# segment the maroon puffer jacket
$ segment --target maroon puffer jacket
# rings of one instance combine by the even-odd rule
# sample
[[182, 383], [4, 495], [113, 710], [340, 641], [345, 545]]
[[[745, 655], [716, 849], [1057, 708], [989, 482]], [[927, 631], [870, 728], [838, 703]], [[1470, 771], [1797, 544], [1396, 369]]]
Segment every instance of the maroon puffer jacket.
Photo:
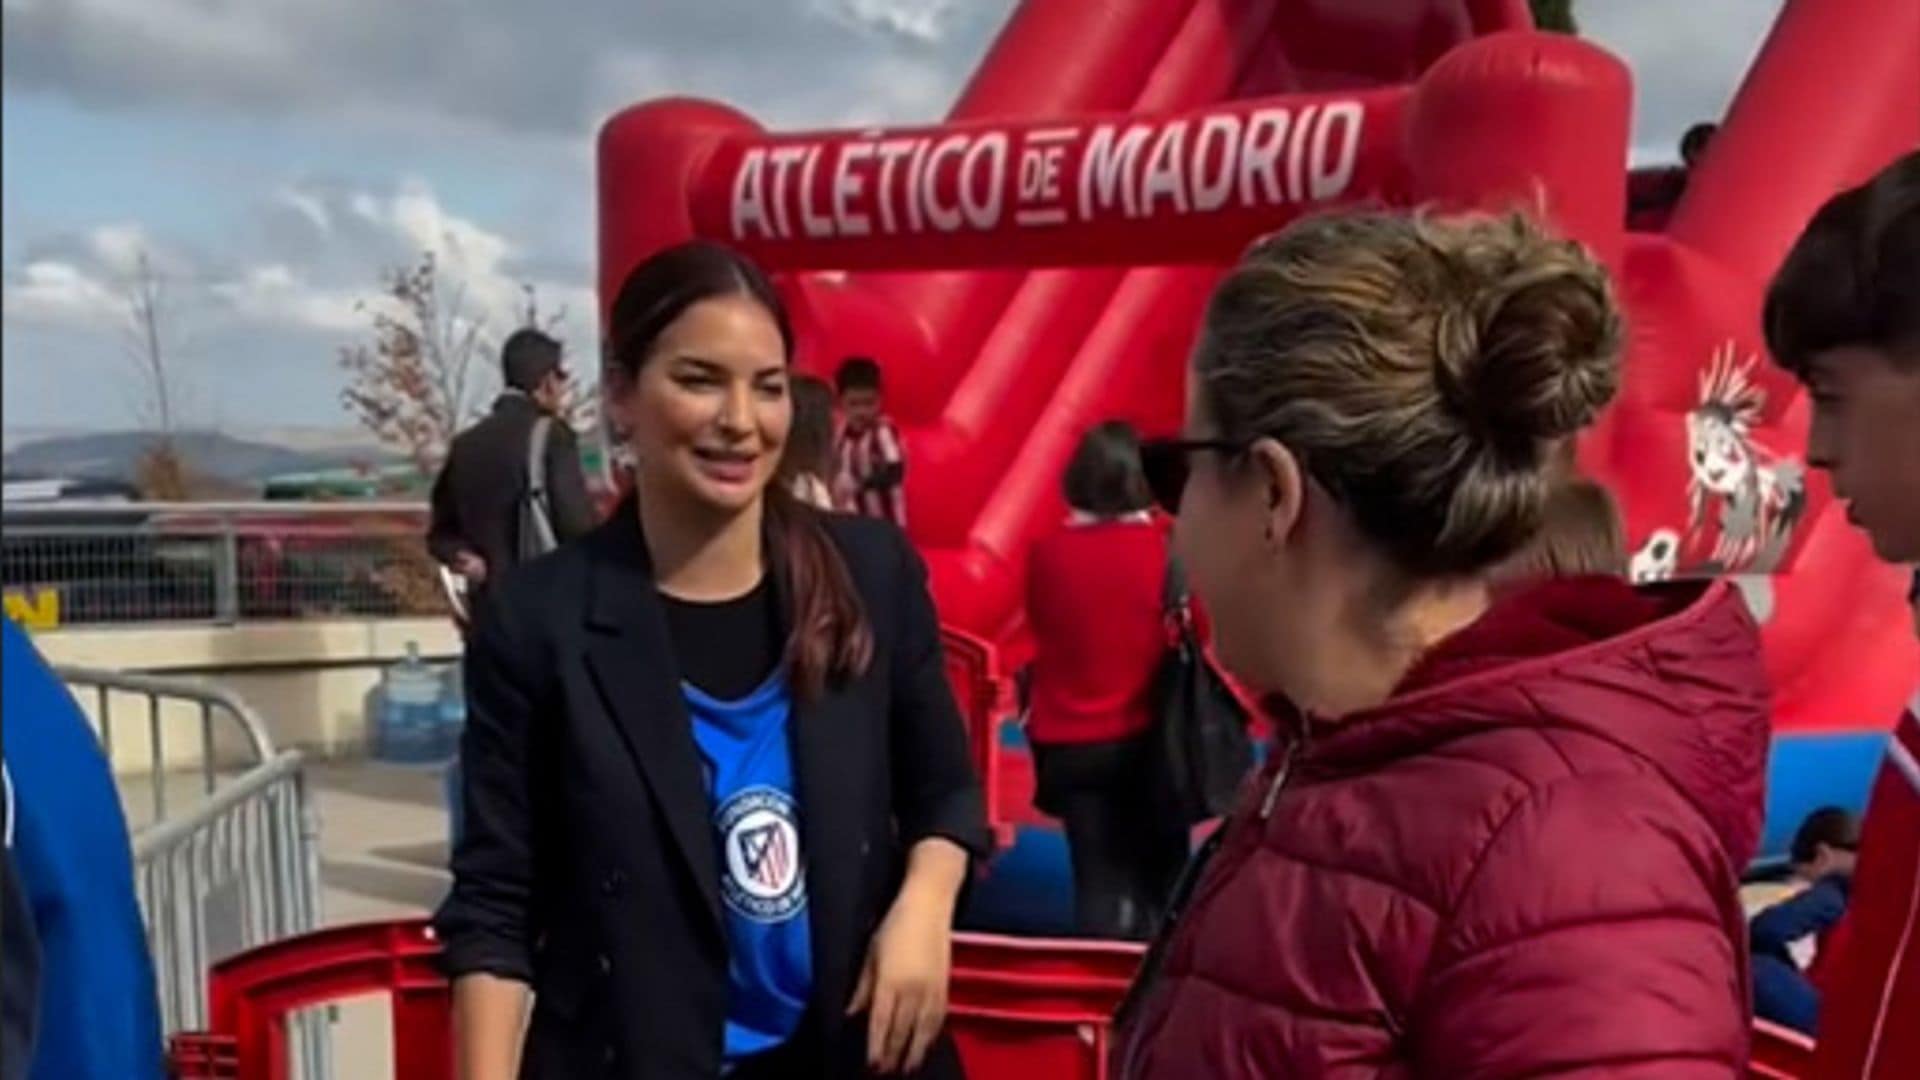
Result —
[[1356, 1077], [1494, 1078], [1596, 1076], [1681, 1080], [1738, 1076], [1746, 1062], [1750, 1002], [1738, 878], [1760, 835], [1769, 705], [1756, 628], [1734, 588], [1721, 584], [1638, 592], [1611, 580], [1554, 581], [1507, 600], [1431, 653], [1388, 704], [1312, 730], [1251, 783], [1164, 954], [1164, 966], [1116, 1044], [1125, 1080]]

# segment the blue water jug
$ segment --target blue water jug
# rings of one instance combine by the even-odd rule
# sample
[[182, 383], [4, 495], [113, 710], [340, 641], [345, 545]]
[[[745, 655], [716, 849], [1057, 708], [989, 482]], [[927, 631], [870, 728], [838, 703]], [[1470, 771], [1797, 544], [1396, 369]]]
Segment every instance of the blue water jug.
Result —
[[405, 659], [383, 671], [375, 725], [374, 750], [376, 758], [395, 763], [424, 763], [442, 759], [439, 719], [443, 685], [440, 675], [423, 662], [417, 642], [407, 643]]

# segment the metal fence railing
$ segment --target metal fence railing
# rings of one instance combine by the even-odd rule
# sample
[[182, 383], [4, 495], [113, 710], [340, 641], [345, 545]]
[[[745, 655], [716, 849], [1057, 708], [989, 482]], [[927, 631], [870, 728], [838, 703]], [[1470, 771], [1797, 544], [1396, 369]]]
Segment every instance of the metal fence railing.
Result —
[[385, 616], [443, 613], [445, 604], [425, 542], [427, 507], [411, 503], [210, 503], [204, 504], [60, 503], [7, 505], [0, 542], [0, 585], [53, 610], [60, 625], [170, 621], [230, 623], [245, 619], [283, 619], [332, 615]]
[[193, 680], [58, 664], [55, 670], [83, 706], [116, 773], [121, 775], [126, 809], [135, 826], [158, 824], [216, 793], [224, 774], [228, 778], [272, 760], [275, 751], [264, 723], [242, 699], [221, 687]]
[[[140, 733], [146, 754], [121, 777], [122, 795], [134, 823], [133, 848], [136, 887], [154, 966], [163, 1027], [168, 1034], [207, 1026], [206, 974], [213, 963], [250, 948], [317, 929], [322, 921], [318, 822], [308, 798], [300, 753], [276, 750], [261, 718], [237, 694], [199, 681], [64, 666], [56, 669], [89, 713], [109, 757], [124, 761], [132, 732]], [[329, 1076], [326, 1017], [317, 1015], [297, 1020], [291, 1050], [303, 1076], [313, 1080]], [[140, 724], [115, 721], [114, 700], [145, 701]], [[151, 785], [150, 797], [137, 791], [141, 784]]]
[[319, 927], [318, 855], [299, 752], [289, 750], [225, 785], [193, 813], [152, 826], [134, 838], [136, 884], [145, 916], [167, 1033], [206, 1027], [205, 977], [210, 964], [253, 947]]

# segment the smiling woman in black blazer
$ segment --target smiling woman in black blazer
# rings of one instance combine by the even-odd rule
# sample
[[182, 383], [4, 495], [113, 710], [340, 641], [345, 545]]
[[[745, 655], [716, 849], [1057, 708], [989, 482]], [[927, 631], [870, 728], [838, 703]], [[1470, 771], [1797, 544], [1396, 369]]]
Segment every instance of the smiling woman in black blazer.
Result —
[[982, 799], [944, 673], [936, 620], [919, 559], [892, 525], [821, 515], [797, 504], [774, 478], [793, 414], [787, 388], [792, 331], [766, 276], [731, 250], [696, 242], [655, 255], [630, 275], [612, 309], [606, 374], [611, 412], [633, 436], [637, 493], [595, 534], [519, 571], [488, 596], [468, 651], [469, 721], [462, 747], [466, 830], [453, 859], [454, 885], [436, 920], [455, 988], [456, 1040], [462, 1080], [852, 1076], [871, 1071], [959, 1076], [957, 1059], [943, 1035], [952, 915], [969, 864], [987, 845]]

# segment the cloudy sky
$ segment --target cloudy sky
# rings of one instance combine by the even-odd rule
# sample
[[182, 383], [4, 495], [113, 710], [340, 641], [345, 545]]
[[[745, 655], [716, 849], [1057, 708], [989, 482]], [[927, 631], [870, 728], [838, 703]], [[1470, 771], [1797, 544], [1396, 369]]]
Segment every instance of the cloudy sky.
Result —
[[[144, 253], [165, 287], [163, 330], [186, 423], [240, 431], [279, 426], [345, 426], [335, 354], [367, 325], [361, 303], [387, 268], [431, 250], [476, 317], [509, 326], [528, 282], [547, 311], [563, 309], [570, 347], [592, 357], [592, 133], [609, 111], [651, 96], [683, 92], [730, 101], [777, 127], [925, 121], [942, 113], [1015, 2], [1004, 0], [418, 0], [4, 0], [3, 166], [4, 422], [6, 429], [128, 426], [146, 410], [128, 358], [124, 294], [129, 273]], [[1582, 0], [1576, 5], [1588, 35], [1624, 55], [1636, 70], [1638, 154], [1663, 158], [1689, 122], [1719, 114], [1779, 7], [1778, 0]]]

